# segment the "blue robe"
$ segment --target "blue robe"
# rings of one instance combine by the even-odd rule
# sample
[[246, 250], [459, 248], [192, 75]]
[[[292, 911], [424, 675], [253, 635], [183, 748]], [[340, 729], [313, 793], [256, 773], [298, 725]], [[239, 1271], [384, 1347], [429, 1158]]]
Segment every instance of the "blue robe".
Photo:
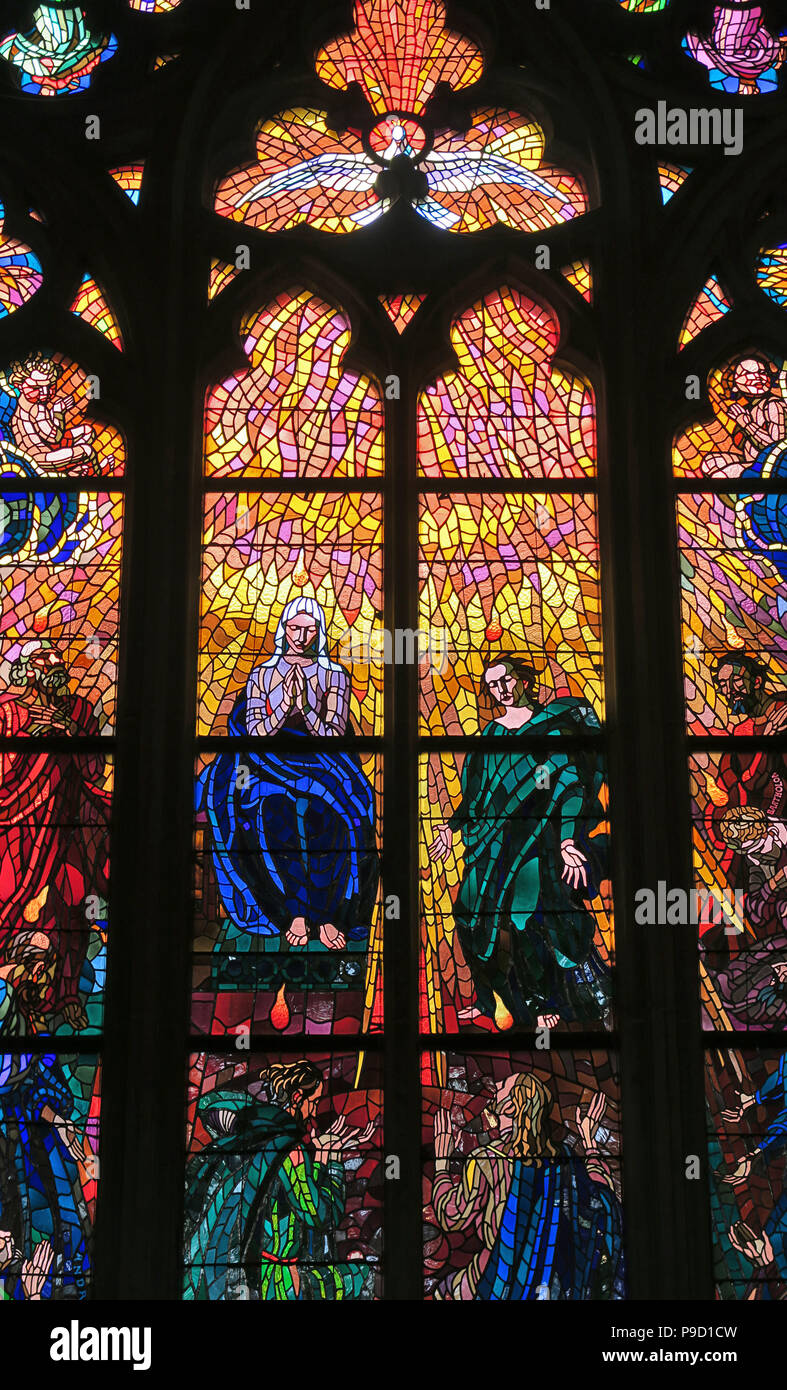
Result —
[[[42, 1291], [42, 1298], [85, 1299], [90, 1263], [88, 1247], [89, 1216], [82, 1192], [76, 1163], [53, 1126], [42, 1119], [41, 1110], [48, 1104], [57, 1115], [69, 1119], [75, 1106], [54, 1054], [20, 1054], [0, 1056], [0, 1229], [9, 1230], [24, 1259], [29, 1259], [42, 1239], [50, 1239], [56, 1256]], [[15, 1300], [24, 1298], [20, 1279], [6, 1278], [6, 1285]], [[6, 982], [0, 980], [0, 997], [8, 990]]]
[[547, 1297], [557, 1300], [622, 1299], [623, 1293], [622, 1215], [618, 1199], [609, 1187], [590, 1178], [583, 1160], [562, 1156], [535, 1167], [520, 1158], [511, 1159], [511, 1184], [497, 1237], [475, 1293], [477, 1300], [500, 1301], [538, 1300]]
[[[761, 1299], [767, 1301], [772, 1298], [771, 1281], [787, 1282], [787, 1182], [762, 1228], [770, 1240], [773, 1251], [773, 1269], [752, 1269], [751, 1262], [730, 1244], [729, 1227], [739, 1215], [740, 1198], [734, 1195], [742, 1189], [731, 1189], [718, 1178], [712, 1189], [711, 1197], [715, 1235], [721, 1247], [719, 1276], [722, 1281], [730, 1280], [734, 1285], [749, 1280]], [[782, 1053], [777, 1067], [755, 1094], [756, 1106], [768, 1106], [775, 1102], [779, 1104], [779, 1110], [757, 1146], [760, 1150], [756, 1163], [762, 1158], [766, 1164], [787, 1146], [787, 1053]], [[721, 1148], [715, 1139], [708, 1144], [712, 1163], [719, 1175], [723, 1168]]]
[[[351, 940], [363, 940], [368, 935], [377, 886], [378, 866], [374, 843], [374, 793], [354, 754], [305, 745], [303, 753], [277, 753], [263, 741], [245, 751], [218, 755], [197, 780], [197, 808], [208, 816], [215, 872], [222, 904], [236, 928], [264, 936], [280, 936], [299, 915], [312, 927], [330, 921]], [[227, 724], [230, 735], [246, 736], [246, 694], [238, 699]], [[304, 732], [292, 722], [281, 731], [290, 735]], [[241, 768], [248, 768], [248, 776], [238, 776]]]
[[[776, 569], [783, 579], [787, 580], [787, 496], [773, 493], [739, 498], [737, 511], [747, 547], [752, 554], [766, 558]], [[741, 480], [770, 480], [787, 482], [787, 440], [765, 448], [755, 461], [740, 476]]]
[[[761, 1155], [766, 1157], [766, 1162], [787, 1147], [787, 1054], [781, 1053], [778, 1066], [755, 1095], [756, 1105], [770, 1105], [776, 1099], [780, 1110], [768, 1127], [759, 1145]], [[787, 1280], [787, 1183], [785, 1183], [780, 1197], [763, 1227], [764, 1234], [770, 1239], [774, 1255], [774, 1261], [780, 1280]], [[763, 1287], [763, 1296], [767, 1299], [770, 1295], [766, 1283]]]

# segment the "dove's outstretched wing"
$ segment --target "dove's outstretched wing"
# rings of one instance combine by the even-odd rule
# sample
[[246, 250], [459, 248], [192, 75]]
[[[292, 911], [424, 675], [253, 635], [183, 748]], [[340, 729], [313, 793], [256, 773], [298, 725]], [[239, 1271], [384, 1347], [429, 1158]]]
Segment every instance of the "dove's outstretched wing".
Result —
[[430, 197], [417, 208], [421, 214], [438, 225], [456, 231], [472, 231], [501, 222], [521, 230], [538, 230], [570, 220], [576, 215], [577, 209], [571, 185], [561, 171], [546, 168], [537, 172], [499, 154], [467, 150], [461, 153], [433, 151], [421, 167], [426, 175]]
[[235, 202], [236, 208], [247, 208], [254, 202], [272, 199], [284, 193], [292, 194], [305, 190], [365, 192], [372, 187], [380, 171], [365, 154], [333, 152], [326, 152], [282, 170], [260, 181], [247, 193], [240, 195]]
[[373, 189], [380, 170], [365, 152], [360, 132], [349, 130], [340, 135], [328, 127], [326, 112], [307, 109], [290, 110], [262, 124], [257, 136], [257, 157], [254, 162], [235, 170], [218, 185], [215, 208], [221, 215], [266, 231], [282, 230], [304, 222], [323, 231], [350, 231], [380, 215], [384, 209]]

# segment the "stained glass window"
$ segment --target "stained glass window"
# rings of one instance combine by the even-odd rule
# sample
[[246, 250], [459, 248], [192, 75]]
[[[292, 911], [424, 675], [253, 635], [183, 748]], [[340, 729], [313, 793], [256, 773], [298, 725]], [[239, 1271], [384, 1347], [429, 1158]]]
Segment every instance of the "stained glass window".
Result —
[[111, 58], [117, 49], [117, 41], [114, 35], [91, 30], [83, 10], [75, 7], [63, 8], [58, 4], [40, 4], [34, 9], [31, 28], [5, 34], [0, 44], [0, 57], [14, 66], [23, 91], [30, 94], [51, 97], [82, 91], [89, 87], [98, 65]]
[[[423, 1140], [427, 1157], [424, 1170], [424, 1278], [427, 1295], [435, 1300], [536, 1301], [622, 1298], [624, 1285], [620, 1167], [619, 1081], [613, 1057], [603, 1052], [559, 1054], [547, 1060], [537, 1054], [425, 1054], [423, 1061]], [[498, 1228], [490, 1250], [489, 1226]]]
[[[233, 1046], [249, 1034], [356, 1036], [353, 1084], [364, 1095], [373, 1059], [364, 1037], [394, 1046], [388, 1009], [409, 976], [417, 986], [422, 1034], [603, 1031], [611, 1026], [613, 940], [603, 736], [604, 702], [594, 392], [586, 376], [556, 360], [562, 328], [548, 301], [505, 283], [455, 312], [448, 331], [454, 366], [409, 388], [416, 433], [413, 476], [397, 442], [396, 419], [403, 409], [402, 372], [364, 372], [346, 307], [296, 285], [245, 311], [239, 334], [246, 363], [207, 388], [204, 420], [205, 496], [199, 667], [193, 1028]], [[316, 54], [317, 77], [338, 92], [357, 82], [369, 107], [360, 125], [336, 127], [324, 110], [299, 108], [265, 120], [257, 131], [257, 160], [219, 180], [214, 211], [259, 233], [277, 234], [305, 222], [319, 234], [367, 226], [404, 198], [443, 236], [493, 225], [538, 231], [578, 218], [589, 205], [581, 178], [546, 163], [541, 128], [517, 113], [475, 108], [455, 131], [434, 125], [429, 106], [440, 82], [459, 92], [479, 78], [483, 57], [473, 43], [446, 30], [442, 6], [371, 2], [355, 5], [353, 31]], [[563, 1164], [579, 1143], [577, 1110], [547, 1118], [559, 1095], [530, 1086], [531, 1057], [514, 1053], [506, 1075], [516, 1078], [520, 1121], [544, 1111], [523, 1167], [540, 1164], [599, 1215], [599, 1231], [571, 1256], [582, 1273], [550, 1283], [548, 1247], [519, 1251], [516, 1279], [507, 1292], [466, 1283], [478, 1243], [446, 1247], [446, 1277], [461, 1297], [523, 1297], [620, 1298], [624, 1287], [619, 1174], [612, 1129], [602, 1129], [599, 1171]], [[259, 1268], [213, 1280], [187, 1274], [186, 1297], [340, 1297], [330, 1282], [318, 1289], [302, 1232], [282, 1255], [302, 1293]], [[207, 1199], [202, 1215], [189, 1215], [186, 1262], [227, 1261], [251, 1236], [251, 1216], [225, 1230], [220, 1205]], [[418, 816], [419, 839], [404, 881], [389, 836], [397, 751], [418, 752], [409, 812]], [[243, 1063], [231, 1075], [232, 1110], [271, 1097], [284, 1127], [311, 1114], [300, 1082], [273, 1093]], [[386, 312], [391, 353], [428, 311], [429, 297], [408, 286], [387, 294], [382, 280], [376, 298]], [[496, 1249], [507, 1204], [538, 1225], [536, 1197], [504, 1161], [486, 1251]], [[385, 1297], [384, 1265], [372, 1280], [340, 1274], [342, 1297]], [[288, 1202], [297, 1226], [319, 1198], [309, 1169]], [[423, 1054], [422, 1077], [449, 1088], [449, 1055], [441, 1049]], [[230, 263], [213, 257], [210, 296], [218, 299], [237, 283]], [[403, 904], [418, 902], [420, 954], [409, 962]], [[591, 296], [592, 264], [581, 257], [563, 272], [584, 299]], [[403, 679], [419, 713], [410, 735], [391, 693]], [[332, 1052], [319, 1073], [346, 1087], [352, 1067]], [[408, 572], [393, 567], [397, 535], [410, 533]], [[396, 505], [393, 539], [387, 534], [391, 489], [405, 487]], [[570, 1049], [559, 1054], [569, 1075], [586, 1065]], [[320, 1235], [320, 1249], [336, 1248], [342, 1225]], [[605, 1104], [600, 1081], [589, 1104], [599, 1118]], [[583, 1244], [584, 1219], [560, 1241]], [[311, 1057], [306, 1038], [291, 1075]], [[400, 957], [392, 994], [383, 987]]]
[[[787, 420], [783, 359], [752, 344], [711, 369], [708, 379], [709, 414], [689, 425], [675, 440], [674, 461], [678, 483], [677, 516], [683, 588], [683, 637], [695, 879], [694, 921], [699, 933], [702, 1028], [729, 1040], [707, 1054], [708, 1153], [711, 1170], [711, 1205], [717, 1297], [730, 1300], [781, 1298], [783, 1057], [748, 1045], [748, 1035], [784, 1030], [785, 972], [784, 866], [787, 861], [787, 768], [781, 735], [787, 724], [787, 644], [784, 619], [787, 606], [787, 492], [782, 461]], [[772, 294], [770, 275], [778, 266], [778, 248], [759, 255], [756, 275], [765, 294]]]
[[[507, 288], [475, 305], [459, 318], [452, 335], [463, 370], [428, 387], [420, 399], [420, 469], [429, 478], [528, 478], [527, 491], [484, 493], [482, 485], [452, 493], [442, 484], [422, 493], [420, 516], [420, 628], [429, 635], [431, 659], [420, 670], [421, 727], [436, 741], [420, 761], [422, 865], [422, 1025], [429, 1033], [473, 1023], [479, 1027], [592, 1025], [607, 1018], [611, 948], [603, 764], [598, 743], [603, 704], [598, 556], [593, 495], [536, 491], [538, 478], [588, 479], [595, 469], [595, 413], [588, 384], [552, 368], [557, 324], [544, 307]], [[441, 753], [439, 738], [481, 734], [483, 747]], [[488, 737], [531, 736], [547, 745], [493, 750]], [[574, 737], [584, 746], [548, 751], [548, 740]]]
[[[110, 839], [115, 781], [126, 443], [122, 430], [104, 414], [100, 373], [69, 344], [80, 343], [78, 317], [106, 331], [95, 281], [87, 274], [72, 300], [54, 270], [52, 240], [42, 219], [24, 215], [13, 205], [13, 224], [38, 248], [35, 254], [21, 237], [4, 239], [4, 303], [23, 325], [21, 338], [0, 344], [0, 811], [0, 1283], [6, 1300], [83, 1300], [91, 1294], [94, 1272], [93, 1227], [98, 1196], [102, 1058], [109, 937]], [[59, 334], [41, 338], [26, 316], [30, 303], [49, 296], [43, 322], [60, 295]]]
[[[0, 1183], [0, 1298], [16, 1302], [486, 1301], [588, 1303], [592, 1342], [637, 1320], [643, 1301], [717, 1299], [729, 1310], [784, 1297], [784, 1028], [787, 1021], [787, 532], [783, 457], [787, 435], [787, 206], [782, 190], [787, 0], [567, 0], [561, 5], [385, 0], [261, 5], [242, 0], [12, 0], [0, 26]], [[560, 1313], [569, 1370], [590, 1346], [577, 1308]], [[199, 1356], [227, 1359], [206, 1312]], [[543, 1346], [554, 1379], [555, 1335], [528, 1339], [528, 1371]]]
[[[359, 0], [354, 13], [356, 28], [316, 55], [316, 74], [329, 87], [341, 90], [354, 82], [362, 89], [367, 109], [359, 126], [333, 130], [328, 112], [314, 108], [294, 108], [262, 122], [257, 133], [257, 160], [234, 170], [218, 184], [214, 209], [223, 216], [271, 232], [304, 223], [325, 231], [348, 232], [376, 220], [401, 198], [411, 202], [418, 214], [440, 228], [465, 234], [499, 223], [531, 232], [567, 221], [586, 211], [587, 201], [581, 179], [543, 162], [544, 136], [538, 124], [515, 112], [493, 107], [475, 109], [461, 132], [437, 129], [428, 118], [429, 104], [441, 83], [457, 91], [474, 84], [482, 76], [482, 56], [476, 45], [445, 28], [445, 11], [439, 0]], [[398, 61], [397, 48], [403, 36], [407, 45], [403, 64]]]
[[785, 1139], [785, 1053], [747, 1048], [708, 1054], [707, 1076], [709, 1157], [714, 1170], [711, 1200], [714, 1243], [714, 1263], [718, 1297], [727, 1300], [781, 1300], [784, 1296], [783, 1246], [786, 1202], [782, 1155]]
[[[186, 1194], [186, 1253], [183, 1296], [185, 1300], [342, 1301], [381, 1296], [382, 1214], [382, 1080], [377, 1059], [369, 1059], [359, 1086], [357, 1054], [309, 1052], [305, 1055], [254, 1053], [241, 1062], [203, 1052], [190, 1058]], [[313, 1124], [322, 1136], [307, 1147], [304, 1142]]]
[[[0, 1056], [3, 1165], [0, 1177], [3, 1228], [0, 1232], [0, 1296], [5, 1300], [83, 1300], [88, 1295], [92, 1276], [92, 1228], [97, 1198], [100, 1067], [97, 1057], [87, 1054], [14, 1052]], [[2, 1007], [4, 1025], [15, 1005], [6, 975]]]

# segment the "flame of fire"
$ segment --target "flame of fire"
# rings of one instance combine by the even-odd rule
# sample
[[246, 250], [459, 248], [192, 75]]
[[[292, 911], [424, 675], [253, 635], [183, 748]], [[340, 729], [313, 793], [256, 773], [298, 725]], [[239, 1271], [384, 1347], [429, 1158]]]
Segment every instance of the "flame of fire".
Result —
[[726, 791], [720, 786], [709, 772], [705, 771], [704, 775], [707, 793], [712, 803], [717, 806], [727, 804], [728, 798]]
[[496, 992], [493, 992], [495, 1000], [495, 1010], [494, 1019], [496, 1026], [499, 1030], [504, 1031], [511, 1028], [514, 1021], [513, 1017]]
[[740, 649], [745, 648], [745, 637], [741, 635], [737, 629], [733, 627], [731, 623], [725, 619], [725, 625], [727, 640], [730, 647]]
[[273, 1027], [279, 1031], [284, 1031], [289, 1024], [291, 1016], [290, 1010], [285, 997], [285, 986], [283, 983], [278, 990], [269, 1015], [270, 1021]]
[[24, 906], [22, 915], [25, 922], [32, 924], [38, 921], [47, 898], [49, 885], [45, 885], [37, 897], [34, 898]]
[[301, 548], [292, 577], [292, 582], [298, 587], [303, 587], [308, 583], [309, 577], [305, 564], [304, 550]]

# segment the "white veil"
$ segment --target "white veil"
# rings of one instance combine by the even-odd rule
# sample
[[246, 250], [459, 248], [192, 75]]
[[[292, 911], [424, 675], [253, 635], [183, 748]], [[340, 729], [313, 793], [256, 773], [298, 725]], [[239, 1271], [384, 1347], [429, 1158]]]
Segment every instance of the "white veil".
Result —
[[283, 609], [276, 629], [274, 647], [274, 655], [262, 664], [263, 667], [276, 665], [285, 654], [286, 640], [286, 624], [291, 618], [301, 615], [307, 615], [313, 619], [317, 627], [317, 649], [316, 658], [318, 665], [327, 670], [344, 670], [339, 664], [330, 660], [328, 651], [327, 627], [324, 611], [316, 599], [302, 595], [289, 601]]

